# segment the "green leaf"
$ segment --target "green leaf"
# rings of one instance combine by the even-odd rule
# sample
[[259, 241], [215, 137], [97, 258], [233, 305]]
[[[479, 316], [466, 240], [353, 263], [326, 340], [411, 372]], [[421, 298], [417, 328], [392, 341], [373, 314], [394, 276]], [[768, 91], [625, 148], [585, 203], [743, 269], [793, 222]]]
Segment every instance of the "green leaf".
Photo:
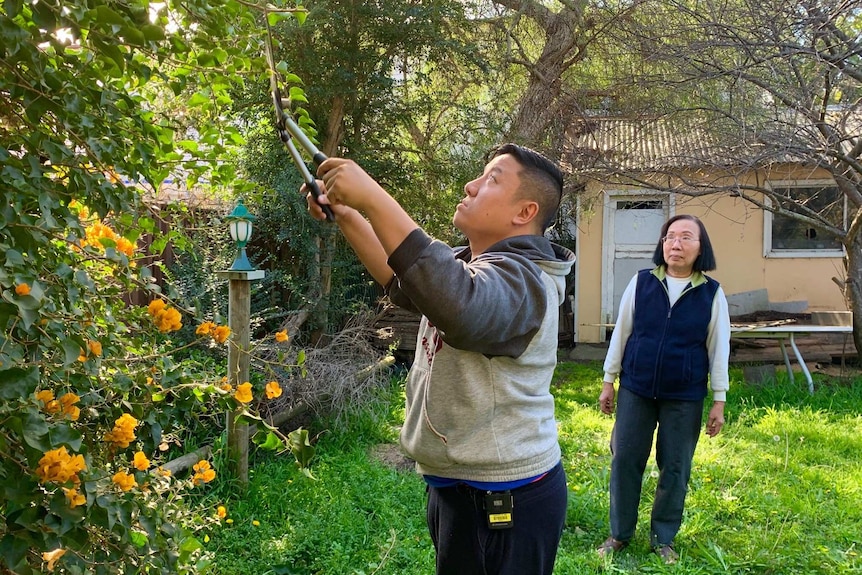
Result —
[[76, 362], [82, 353], [82, 347], [79, 342], [71, 338], [64, 338], [61, 344], [64, 354], [63, 368], [64, 368]]
[[33, 367], [28, 369], [14, 368], [0, 371], [0, 398], [12, 400], [17, 399], [26, 398], [35, 392], [40, 382], [39, 371], [37, 367]]
[[5, 267], [23, 266], [25, 264], [24, 259], [22, 255], [19, 251], [12, 249], [8, 249], [6, 252], [6, 260]]
[[299, 25], [303, 25], [305, 22], [307, 18], [308, 14], [307, 10], [303, 9], [295, 12], [294, 13], [295, 16]]
[[303, 102], [308, 103], [308, 98], [305, 97], [305, 90], [297, 86], [291, 86], [288, 92], [290, 96], [290, 102]]
[[259, 439], [260, 434], [255, 434], [254, 439], [255, 442], [260, 448], [270, 450], [276, 450], [285, 448], [285, 445], [277, 435], [269, 430], [263, 439]]
[[10, 428], [20, 433], [25, 443], [31, 447], [40, 451], [45, 452], [55, 447], [50, 443], [48, 435], [49, 430], [48, 426], [41, 413], [36, 412], [31, 409], [23, 413], [21, 417], [14, 417], [10, 418], [8, 424]]
[[158, 42], [162, 41], [166, 39], [165, 30], [160, 26], [152, 24], [148, 24], [141, 27], [141, 31], [145, 39], [150, 42]]
[[[18, 569], [21, 567], [26, 567], [25, 561], [30, 545], [27, 539], [7, 533], [0, 542], [0, 557], [2, 557], [4, 566], [10, 569], [15, 573], [23, 573]], [[28, 567], [27, 572], [31, 572]]]
[[310, 444], [308, 436], [308, 430], [302, 428], [298, 428], [288, 434], [289, 448], [294, 455], [300, 468], [307, 468], [315, 453], [315, 449]]
[[48, 434], [51, 445], [55, 447], [61, 445], [67, 445], [72, 451], [77, 452], [81, 449], [83, 439], [81, 433], [74, 429], [69, 424], [63, 423], [49, 427]]
[[130, 538], [133, 544], [138, 547], [141, 548], [145, 547], [148, 541], [148, 537], [145, 534], [138, 531], [132, 531], [130, 534]]
[[96, 15], [95, 19], [97, 23], [110, 27], [117, 26], [123, 26], [127, 25], [127, 20], [122, 17], [122, 16], [107, 5], [101, 4], [95, 8]]

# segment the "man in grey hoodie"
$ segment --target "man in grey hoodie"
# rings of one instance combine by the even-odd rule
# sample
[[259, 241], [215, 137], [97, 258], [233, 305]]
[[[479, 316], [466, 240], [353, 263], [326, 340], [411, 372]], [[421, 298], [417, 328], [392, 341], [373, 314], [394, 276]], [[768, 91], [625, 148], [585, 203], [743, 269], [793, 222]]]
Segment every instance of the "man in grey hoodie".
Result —
[[406, 383], [407, 402], [400, 443], [428, 484], [427, 522], [437, 554], [437, 575], [551, 575], [566, 515], [567, 491], [554, 414], [554, 401], [549, 389], [556, 362], [559, 308], [563, 300], [565, 278], [575, 260], [571, 251], [551, 243], [543, 236], [560, 205], [563, 177], [557, 166], [539, 153], [512, 143], [494, 149], [482, 175], [467, 184], [452, 223], [466, 236], [469, 246], [455, 249], [428, 236], [387, 192], [353, 161], [331, 157], [318, 167], [324, 193], [316, 201], [308, 194], [309, 211], [320, 220], [325, 216], [318, 203], [331, 206], [338, 226], [372, 276], [384, 286], [393, 303], [422, 313], [415, 358]]

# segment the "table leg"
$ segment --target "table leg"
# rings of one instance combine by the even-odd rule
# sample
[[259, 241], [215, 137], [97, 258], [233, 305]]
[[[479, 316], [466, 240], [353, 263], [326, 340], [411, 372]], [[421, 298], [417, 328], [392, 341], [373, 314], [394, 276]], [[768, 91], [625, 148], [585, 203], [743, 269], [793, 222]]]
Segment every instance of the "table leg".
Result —
[[[785, 365], [791, 385], [795, 383], [794, 375], [784, 341], [784, 337], [778, 340], [780, 345]], [[792, 333], [791, 335], [791, 341], [792, 339]]]
[[810, 394], [813, 394], [814, 390], [813, 384], [813, 380], [809, 370], [802, 357], [801, 353], [798, 348], [795, 342], [794, 335], [791, 331], [789, 339], [790, 343], [798, 362], [802, 369], [807, 381]]

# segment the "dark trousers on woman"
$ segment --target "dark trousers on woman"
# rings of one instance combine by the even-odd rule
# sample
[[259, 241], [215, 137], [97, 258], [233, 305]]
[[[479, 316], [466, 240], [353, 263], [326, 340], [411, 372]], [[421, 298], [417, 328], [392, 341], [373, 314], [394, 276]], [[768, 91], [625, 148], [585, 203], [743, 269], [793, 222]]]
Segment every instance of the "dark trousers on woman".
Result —
[[625, 543], [633, 537], [636, 526], [644, 472], [651, 451], [654, 435], [656, 436], [656, 461], [659, 472], [651, 517], [650, 542], [653, 547], [672, 544], [681, 524], [694, 453], [699, 438], [703, 414], [703, 400], [693, 401], [658, 400], [641, 397], [621, 387], [618, 393], [615, 422], [611, 437], [610, 512], [611, 537]]
[[442, 488], [428, 487], [427, 520], [430, 534], [437, 553], [436, 575], [551, 575], [566, 516], [567, 502], [566, 476], [561, 463], [539, 480], [512, 490], [514, 526], [503, 529], [490, 529], [484, 505], [486, 492], [463, 484]]

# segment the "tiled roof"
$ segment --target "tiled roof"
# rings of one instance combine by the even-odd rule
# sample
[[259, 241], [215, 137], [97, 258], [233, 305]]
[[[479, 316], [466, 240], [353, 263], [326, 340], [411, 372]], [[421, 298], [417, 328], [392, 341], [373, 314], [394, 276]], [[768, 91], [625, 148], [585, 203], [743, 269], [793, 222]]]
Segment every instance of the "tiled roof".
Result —
[[705, 124], [691, 119], [594, 117], [585, 117], [573, 123], [568, 132], [566, 157], [570, 160], [571, 168], [600, 169], [604, 166], [613, 166], [618, 169], [648, 169], [732, 164], [734, 156], [728, 148], [720, 144], [718, 138]]

